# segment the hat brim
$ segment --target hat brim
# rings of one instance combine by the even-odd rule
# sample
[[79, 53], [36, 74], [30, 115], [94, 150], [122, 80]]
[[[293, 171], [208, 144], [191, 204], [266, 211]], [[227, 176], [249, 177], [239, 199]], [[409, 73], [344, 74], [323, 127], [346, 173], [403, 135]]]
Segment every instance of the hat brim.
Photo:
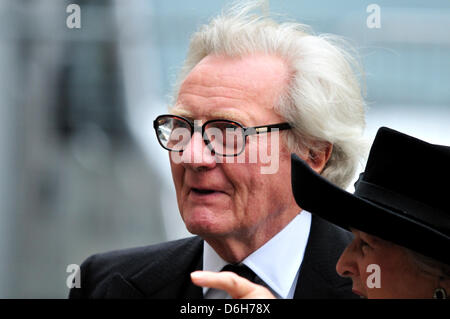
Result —
[[450, 265], [450, 254], [446, 253], [446, 249], [450, 246], [450, 238], [446, 235], [425, 224], [421, 223], [406, 216], [397, 211], [393, 211], [352, 194], [336, 186], [318, 174], [296, 155], [292, 153], [291, 162], [291, 173], [293, 196], [300, 207], [329, 221], [347, 230], [354, 228], [402, 246]]

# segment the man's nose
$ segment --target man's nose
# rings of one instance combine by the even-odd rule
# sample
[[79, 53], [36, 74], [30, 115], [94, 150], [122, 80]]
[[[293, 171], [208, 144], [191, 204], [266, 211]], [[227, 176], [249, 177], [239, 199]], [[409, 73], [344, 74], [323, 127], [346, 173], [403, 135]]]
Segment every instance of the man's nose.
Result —
[[216, 166], [216, 158], [208, 147], [203, 139], [201, 132], [194, 132], [189, 142], [186, 147], [183, 151], [182, 159], [183, 165], [197, 170], [197, 169], [201, 168], [210, 169]]
[[350, 245], [349, 244], [341, 255], [336, 265], [336, 270], [338, 274], [342, 277], [350, 277], [357, 276], [359, 275], [359, 271], [357, 265], [354, 246], [352, 242]]

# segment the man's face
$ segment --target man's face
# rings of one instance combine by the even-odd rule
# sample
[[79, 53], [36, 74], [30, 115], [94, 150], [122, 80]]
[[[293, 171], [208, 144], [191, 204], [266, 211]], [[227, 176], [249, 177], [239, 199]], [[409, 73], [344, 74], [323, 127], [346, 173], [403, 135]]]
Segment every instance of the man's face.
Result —
[[[176, 164], [171, 157], [171, 166], [180, 212], [188, 230], [205, 238], [232, 237], [272, 236], [280, 230], [277, 225], [284, 225], [300, 210], [296, 204], [292, 195], [290, 179], [290, 153], [279, 143], [279, 169], [273, 174], [261, 174], [261, 165], [259, 161], [250, 163], [248, 152], [256, 150], [257, 142], [252, 138], [247, 137], [246, 151], [229, 163], [224, 160], [220, 163], [213, 155], [203, 152], [206, 147], [202, 140], [201, 134], [194, 134], [182, 156], [184, 162]], [[236, 121], [248, 127], [286, 122], [275, 113], [273, 107], [288, 82], [288, 71], [284, 62], [277, 57], [265, 55], [254, 55], [239, 59], [220, 56], [207, 56], [192, 70], [180, 88], [179, 95], [173, 113], [204, 122], [213, 119], [227, 119]], [[193, 158], [198, 155], [203, 159], [198, 163], [191, 163]], [[270, 132], [267, 137], [269, 153], [271, 148]]]

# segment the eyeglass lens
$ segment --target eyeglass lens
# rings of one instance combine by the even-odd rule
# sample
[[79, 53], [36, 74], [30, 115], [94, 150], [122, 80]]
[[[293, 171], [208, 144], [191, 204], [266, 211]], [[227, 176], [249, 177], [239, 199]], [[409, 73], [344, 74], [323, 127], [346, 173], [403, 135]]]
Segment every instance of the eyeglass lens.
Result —
[[[204, 129], [204, 140], [208, 147], [218, 155], [236, 155], [240, 153], [245, 146], [245, 142], [244, 129], [238, 125], [234, 123], [226, 121], [214, 121], [207, 124]], [[192, 134], [192, 128], [189, 122], [179, 118], [173, 117], [163, 117], [157, 121], [157, 135], [162, 145], [166, 148], [173, 151], [183, 151], [189, 142]]]

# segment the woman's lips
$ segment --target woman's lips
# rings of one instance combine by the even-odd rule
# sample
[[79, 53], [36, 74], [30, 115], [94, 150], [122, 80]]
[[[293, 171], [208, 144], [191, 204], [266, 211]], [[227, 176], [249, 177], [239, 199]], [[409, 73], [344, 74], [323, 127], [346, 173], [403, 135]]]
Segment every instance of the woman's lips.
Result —
[[352, 292], [357, 295], [358, 295], [362, 298], [366, 298], [362, 293], [357, 290], [353, 289], [352, 288]]

